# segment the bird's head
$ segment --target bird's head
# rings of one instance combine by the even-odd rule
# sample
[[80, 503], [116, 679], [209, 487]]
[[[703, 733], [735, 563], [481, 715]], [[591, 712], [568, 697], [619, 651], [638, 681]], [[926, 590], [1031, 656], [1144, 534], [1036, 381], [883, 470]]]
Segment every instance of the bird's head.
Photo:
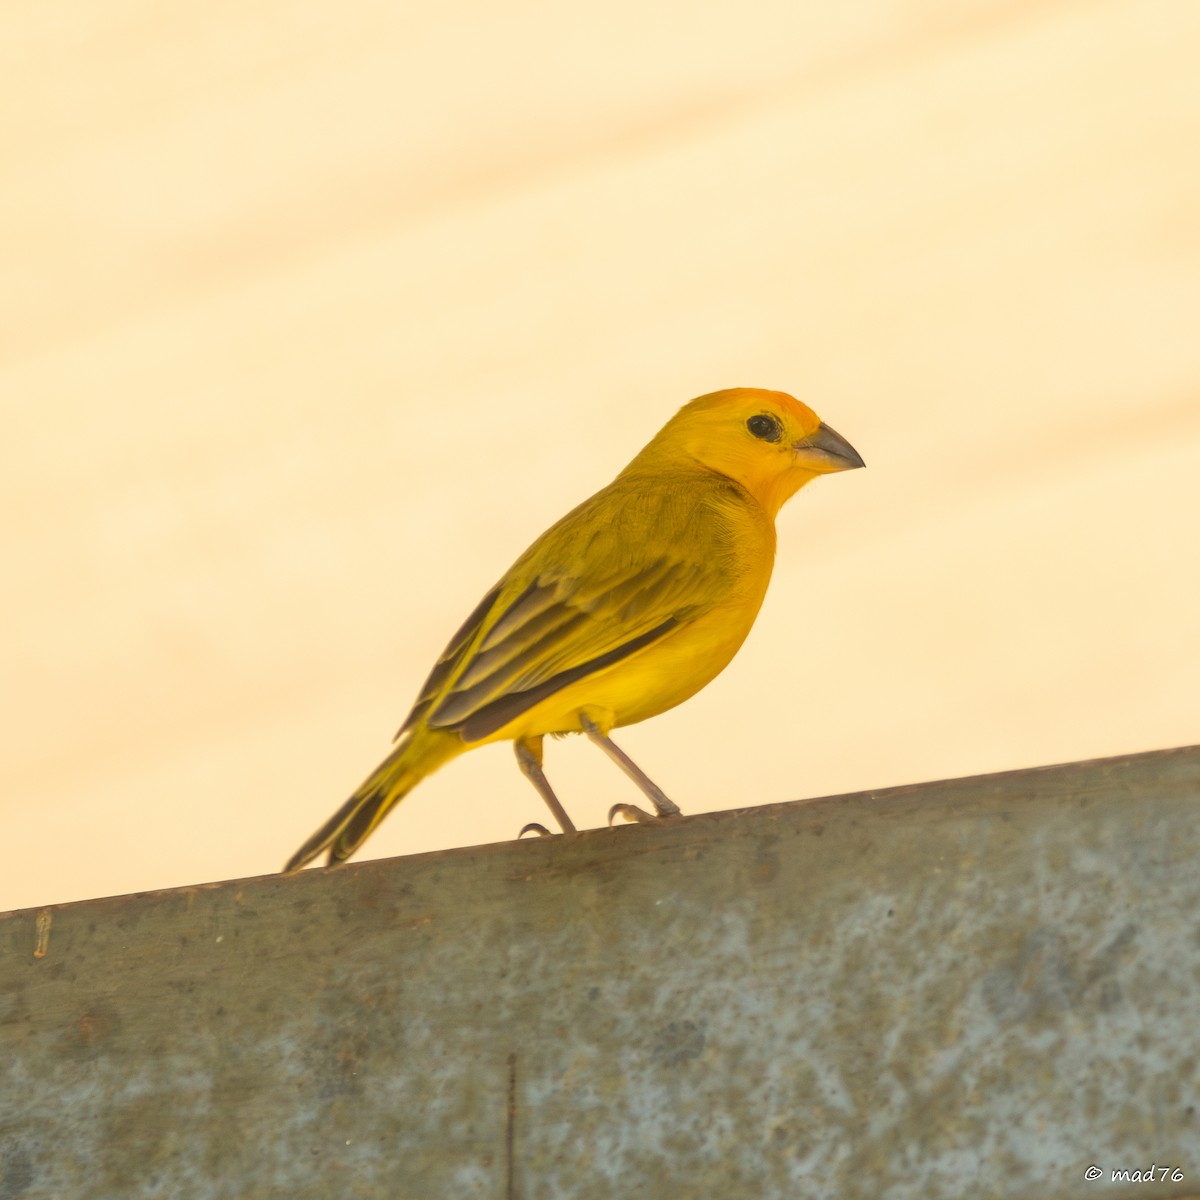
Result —
[[785, 501], [816, 476], [865, 466], [862, 458], [846, 440], [822, 422], [813, 410], [786, 393], [761, 389], [737, 388], [707, 394], [690, 401], [673, 417], [639, 456], [660, 463], [689, 461], [739, 482], [773, 518]]

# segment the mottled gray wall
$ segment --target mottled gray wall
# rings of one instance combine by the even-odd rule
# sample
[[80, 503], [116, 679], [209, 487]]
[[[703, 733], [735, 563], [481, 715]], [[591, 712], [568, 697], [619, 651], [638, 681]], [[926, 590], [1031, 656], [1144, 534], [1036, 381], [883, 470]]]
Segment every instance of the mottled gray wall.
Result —
[[[1200, 1192], [1200, 848], [1196, 824], [1200, 750], [1190, 749], [604, 831], [23, 912], [0, 917], [0, 1200], [319, 1197], [442, 1198], [903, 1198], [1177, 1196]], [[1113, 1186], [1110, 1170], [1179, 1168], [1183, 1180]]]

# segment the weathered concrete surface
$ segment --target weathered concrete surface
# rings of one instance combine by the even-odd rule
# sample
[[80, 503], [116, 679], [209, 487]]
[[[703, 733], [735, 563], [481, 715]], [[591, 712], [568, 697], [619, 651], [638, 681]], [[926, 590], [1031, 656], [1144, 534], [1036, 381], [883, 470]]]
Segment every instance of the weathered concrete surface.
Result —
[[[302, 1197], [459, 1198], [858, 1198], [1178, 1196], [1200, 1193], [1200, 747], [577, 835], [71, 905], [0, 916], [0, 1199]], [[1111, 1184], [1109, 1171], [1159, 1168], [1154, 1184]]]

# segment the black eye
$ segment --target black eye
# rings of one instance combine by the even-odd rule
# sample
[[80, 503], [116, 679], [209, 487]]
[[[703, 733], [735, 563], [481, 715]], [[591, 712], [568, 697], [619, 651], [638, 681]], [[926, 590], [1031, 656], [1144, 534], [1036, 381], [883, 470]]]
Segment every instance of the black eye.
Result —
[[778, 418], [771, 414], [764, 413], [753, 416], [747, 420], [746, 426], [750, 433], [757, 438], [773, 443], [779, 441], [783, 434], [782, 426]]

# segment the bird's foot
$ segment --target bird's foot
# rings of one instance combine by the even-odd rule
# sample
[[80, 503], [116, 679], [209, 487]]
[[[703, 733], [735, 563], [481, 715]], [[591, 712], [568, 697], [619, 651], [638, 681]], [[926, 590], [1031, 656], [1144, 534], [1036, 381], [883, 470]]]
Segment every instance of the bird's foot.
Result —
[[540, 837], [548, 837], [555, 836], [542, 824], [535, 822], [531, 822], [524, 825], [518, 834], [518, 841], [528, 833], [533, 833]]
[[645, 824], [660, 824], [680, 814], [678, 809], [664, 814], [653, 814], [633, 804], [622, 803], [611, 806], [608, 815], [608, 825], [612, 827], [617, 816], [621, 816], [630, 823]]

